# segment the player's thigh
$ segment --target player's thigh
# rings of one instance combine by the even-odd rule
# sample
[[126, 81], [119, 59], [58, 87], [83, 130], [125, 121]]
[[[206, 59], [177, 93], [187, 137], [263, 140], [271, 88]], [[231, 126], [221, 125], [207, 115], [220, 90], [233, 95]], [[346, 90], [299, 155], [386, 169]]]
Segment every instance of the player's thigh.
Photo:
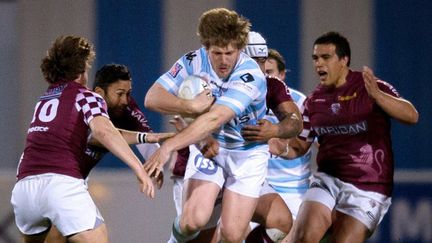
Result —
[[48, 233], [48, 231], [42, 233], [34, 235], [22, 235], [23, 242], [26, 243], [44, 243]]
[[222, 204], [221, 223], [221, 232], [226, 235], [233, 234], [240, 234], [244, 237], [255, 209], [258, 202], [258, 198], [251, 197], [247, 196], [225, 189], [224, 192]]
[[182, 216], [182, 220], [193, 221], [199, 221], [198, 224], [200, 225], [207, 222], [211, 215], [215, 204], [216, 199], [220, 191], [220, 187], [213, 182], [195, 179], [187, 179], [184, 184], [185, 196], [185, 200], [183, 205]]
[[108, 236], [107, 229], [105, 224], [101, 224], [100, 226], [94, 229], [83, 231], [72, 236], [68, 237], [68, 242], [73, 243], [87, 243], [91, 242], [104, 243], [108, 243]]
[[66, 237], [61, 234], [57, 228], [53, 225], [49, 231], [45, 241], [45, 243], [66, 243], [67, 241]]
[[253, 220], [255, 222], [265, 225], [266, 228], [277, 228], [282, 230], [288, 232], [291, 227], [292, 221], [292, 217], [290, 212], [283, 199], [276, 193], [265, 194], [260, 196], [259, 200], [254, 213]]
[[361, 242], [365, 242], [366, 239], [369, 232], [366, 226], [361, 222], [353, 217], [340, 212], [336, 212], [336, 219], [333, 223], [332, 228], [332, 239], [336, 242], [342, 242], [340, 243], [347, 242], [352, 243]]
[[304, 201], [301, 205], [300, 209], [299, 214], [296, 220], [296, 225], [294, 233], [294, 240], [300, 242], [318, 242], [322, 237], [331, 225], [331, 211], [328, 207], [321, 203], [313, 201]]

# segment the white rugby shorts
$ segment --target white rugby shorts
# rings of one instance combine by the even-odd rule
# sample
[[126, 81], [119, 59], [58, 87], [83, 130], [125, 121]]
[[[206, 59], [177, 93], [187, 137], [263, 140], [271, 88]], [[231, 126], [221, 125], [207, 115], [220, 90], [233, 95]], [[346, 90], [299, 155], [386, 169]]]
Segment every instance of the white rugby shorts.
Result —
[[325, 173], [318, 172], [313, 175], [311, 182], [311, 186], [304, 196], [304, 201], [315, 201], [323, 204], [331, 210], [335, 209], [360, 221], [372, 232], [376, 229], [377, 225], [380, 223], [387, 212], [391, 204], [391, 197], [372, 191], [366, 191], [359, 189], [353, 185], [342, 181]]
[[41, 233], [48, 230], [53, 223], [63, 236], [67, 236], [87, 230], [94, 229], [104, 223], [104, 219], [100, 214], [87, 189], [87, 185], [83, 179], [79, 179], [64, 175], [52, 173], [29, 176], [18, 181], [13, 188], [11, 200], [14, 209], [16, 225], [22, 233], [26, 235], [32, 235]]
[[185, 173], [185, 180], [190, 178], [208, 181], [215, 183], [221, 188], [225, 188], [242, 195], [254, 198], [258, 198], [267, 173], [267, 162], [269, 157], [268, 146], [266, 145], [262, 145], [246, 150], [238, 150], [219, 148], [219, 154], [210, 160], [205, 158], [195, 146], [189, 146], [190, 150], [190, 154]]

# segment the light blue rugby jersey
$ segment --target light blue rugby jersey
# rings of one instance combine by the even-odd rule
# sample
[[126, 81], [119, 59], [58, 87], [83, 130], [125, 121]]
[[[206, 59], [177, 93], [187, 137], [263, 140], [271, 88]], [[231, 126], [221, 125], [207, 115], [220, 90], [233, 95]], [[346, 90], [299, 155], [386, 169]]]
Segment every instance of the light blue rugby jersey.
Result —
[[222, 127], [212, 135], [219, 141], [221, 147], [232, 149], [247, 149], [259, 145], [263, 145], [263, 143], [245, 141], [240, 132], [243, 126], [247, 124], [254, 124], [265, 116], [266, 110], [266, 105], [265, 100], [267, 89], [266, 80], [264, 75], [256, 62], [244, 53], [240, 53], [239, 59], [230, 76], [226, 80], [221, 80], [212, 68], [210, 61], [205, 48], [201, 48], [197, 50], [187, 53], [176, 62], [169, 71], [162, 75], [156, 82], [160, 84], [172, 94], [177, 95], [179, 87], [185, 78], [190, 75], [197, 75], [203, 77], [209, 81], [212, 93], [216, 98], [215, 104], [227, 106], [235, 112], [236, 117]]
[[[310, 163], [312, 153], [310, 149], [307, 153], [301, 157], [292, 160], [288, 160], [272, 155], [268, 162], [268, 168], [267, 181], [278, 193], [303, 193], [309, 188], [309, 177], [311, 176]], [[293, 100], [301, 112], [304, 110], [304, 101], [307, 97], [297, 90], [289, 88], [290, 94]], [[270, 110], [270, 113], [265, 117], [273, 123], [278, 123], [279, 121]]]

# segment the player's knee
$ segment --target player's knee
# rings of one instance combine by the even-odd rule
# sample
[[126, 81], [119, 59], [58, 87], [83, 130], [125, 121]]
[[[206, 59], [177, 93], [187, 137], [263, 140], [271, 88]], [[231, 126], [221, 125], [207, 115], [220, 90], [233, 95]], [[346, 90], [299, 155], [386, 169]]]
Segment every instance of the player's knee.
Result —
[[207, 223], [208, 222], [210, 218], [211, 212], [207, 212], [202, 210], [198, 210], [192, 211], [194, 210], [190, 210], [185, 212], [182, 216], [181, 220], [181, 224], [184, 225], [187, 230], [194, 231], [202, 229]]
[[268, 228], [275, 228], [285, 233], [288, 233], [291, 229], [293, 222], [291, 215], [292, 214], [281, 214], [277, 215], [275, 214], [271, 216], [273, 217], [267, 219], [266, 222], [265, 227]]
[[187, 232], [195, 232], [201, 229], [206, 225], [207, 221], [201, 217], [200, 217], [196, 215], [192, 216], [185, 216], [181, 221], [181, 225], [184, 226], [184, 231]]
[[308, 232], [304, 230], [300, 229], [296, 229], [293, 236], [294, 242], [302, 243], [315, 242], [319, 242], [319, 239], [315, 239], [314, 235], [310, 232]]

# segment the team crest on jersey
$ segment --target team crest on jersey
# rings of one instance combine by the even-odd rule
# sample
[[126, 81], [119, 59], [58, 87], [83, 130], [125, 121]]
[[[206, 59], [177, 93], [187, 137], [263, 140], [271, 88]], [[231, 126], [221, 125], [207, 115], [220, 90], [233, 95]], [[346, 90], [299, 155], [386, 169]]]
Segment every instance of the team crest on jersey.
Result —
[[334, 103], [330, 106], [332, 107], [330, 108], [333, 114], [338, 114], [341, 108], [341, 107], [340, 103]]
[[239, 77], [245, 82], [251, 82], [255, 80], [251, 74], [249, 73], [247, 73]]
[[169, 73], [174, 79], [183, 68], [179, 63], [175, 63], [174, 65], [169, 72]]

